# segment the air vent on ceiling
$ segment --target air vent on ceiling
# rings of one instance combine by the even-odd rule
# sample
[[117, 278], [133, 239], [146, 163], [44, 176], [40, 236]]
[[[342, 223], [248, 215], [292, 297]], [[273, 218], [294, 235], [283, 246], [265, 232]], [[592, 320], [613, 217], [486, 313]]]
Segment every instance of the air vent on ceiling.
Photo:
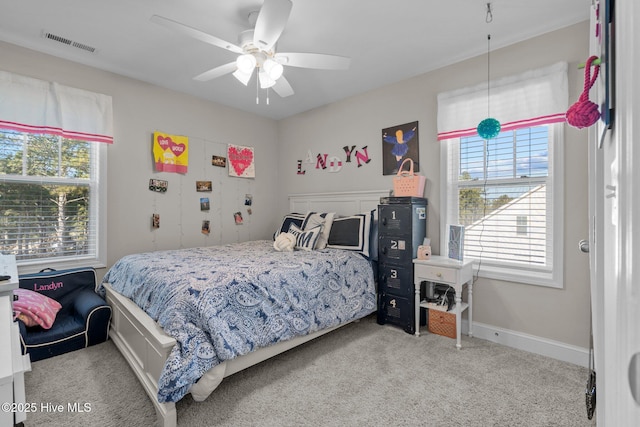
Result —
[[84, 50], [91, 53], [95, 53], [97, 49], [96, 48], [86, 44], [78, 42], [72, 40], [43, 30], [42, 37], [47, 39], [61, 43], [70, 46], [80, 49]]

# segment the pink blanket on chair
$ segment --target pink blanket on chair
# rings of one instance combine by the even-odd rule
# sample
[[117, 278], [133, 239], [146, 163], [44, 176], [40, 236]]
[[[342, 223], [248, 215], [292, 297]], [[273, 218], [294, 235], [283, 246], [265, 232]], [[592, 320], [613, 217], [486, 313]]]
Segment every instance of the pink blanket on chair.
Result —
[[13, 308], [16, 318], [21, 320], [29, 327], [38, 325], [45, 329], [50, 329], [54, 322], [57, 312], [61, 309], [61, 305], [56, 301], [46, 296], [36, 292], [25, 289], [16, 289], [12, 292], [19, 298], [13, 302]]

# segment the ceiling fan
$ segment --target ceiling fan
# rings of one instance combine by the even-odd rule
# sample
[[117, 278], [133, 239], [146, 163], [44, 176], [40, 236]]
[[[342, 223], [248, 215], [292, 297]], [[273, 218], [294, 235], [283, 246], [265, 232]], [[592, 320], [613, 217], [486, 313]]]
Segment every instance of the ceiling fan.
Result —
[[276, 44], [288, 21], [293, 3], [289, 0], [265, 0], [261, 10], [249, 14], [249, 22], [254, 28], [246, 30], [240, 33], [237, 45], [226, 41], [186, 25], [158, 15], [153, 15], [149, 20], [158, 24], [204, 42], [230, 51], [239, 54], [235, 61], [214, 68], [194, 77], [195, 80], [206, 81], [231, 73], [237, 79], [246, 86], [250, 80], [256, 68], [259, 84], [262, 89], [271, 88], [281, 97], [286, 97], [294, 94], [293, 88], [283, 75], [284, 66], [332, 70], [345, 70], [349, 68], [350, 58], [341, 56], [313, 53], [286, 53], [276, 52]]

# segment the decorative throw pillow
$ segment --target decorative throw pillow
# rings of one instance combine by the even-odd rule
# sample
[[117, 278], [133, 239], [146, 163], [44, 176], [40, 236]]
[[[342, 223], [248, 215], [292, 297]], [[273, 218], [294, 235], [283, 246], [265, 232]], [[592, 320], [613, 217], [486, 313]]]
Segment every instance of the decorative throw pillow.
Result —
[[290, 225], [293, 224], [297, 225], [299, 228], [303, 228], [302, 224], [306, 216], [305, 214], [293, 213], [289, 213], [283, 217], [281, 224], [272, 237], [274, 241], [280, 233], [284, 233], [288, 232]]
[[296, 236], [293, 235], [287, 232], [288, 233], [280, 233], [276, 238], [273, 245], [275, 250], [280, 251], [292, 252], [294, 250], [296, 242]]
[[313, 250], [315, 246], [321, 232], [321, 226], [318, 226], [312, 229], [308, 230], [303, 230], [298, 227], [294, 224], [291, 224], [288, 232], [296, 237], [296, 243], [295, 248], [309, 251]]
[[26, 326], [30, 327], [38, 325], [45, 329], [50, 329], [54, 322], [58, 312], [62, 307], [58, 302], [40, 293], [25, 289], [18, 288], [12, 292], [19, 298], [13, 302], [13, 309], [16, 313], [16, 317], [23, 321]]
[[306, 231], [321, 225], [321, 232], [316, 245], [315, 249], [323, 249], [326, 247], [331, 227], [335, 214], [334, 212], [324, 213], [308, 212], [302, 224], [302, 229]]
[[370, 235], [371, 213], [369, 212], [365, 214], [358, 214], [346, 217], [340, 217], [334, 218], [330, 232], [327, 247], [330, 248], [357, 251], [369, 258], [369, 241]]

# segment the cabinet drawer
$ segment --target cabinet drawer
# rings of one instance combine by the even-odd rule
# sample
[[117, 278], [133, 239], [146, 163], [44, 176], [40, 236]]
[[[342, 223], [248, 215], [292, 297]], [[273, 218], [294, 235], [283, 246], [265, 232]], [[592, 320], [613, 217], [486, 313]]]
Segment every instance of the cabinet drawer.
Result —
[[417, 255], [417, 245], [415, 249], [412, 240], [404, 237], [392, 236], [386, 236], [380, 235], [378, 240], [379, 258], [379, 262], [384, 263], [392, 263], [406, 265], [410, 265], [412, 261]]
[[379, 205], [379, 213], [378, 226], [380, 235], [409, 236], [413, 234], [424, 236], [426, 229], [427, 210], [425, 205], [420, 205], [408, 204], [406, 205], [397, 204], [393, 205]]
[[457, 282], [459, 271], [460, 270], [452, 268], [430, 265], [415, 264], [414, 267], [416, 276], [423, 280], [427, 280], [440, 283], [445, 283], [455, 285]]
[[379, 295], [378, 308], [378, 323], [382, 325], [389, 323], [403, 328], [405, 332], [412, 334], [415, 333], [415, 321], [414, 323], [415, 312], [413, 299], [399, 297], [383, 293]]
[[395, 295], [409, 298], [414, 295], [413, 272], [413, 267], [400, 267], [396, 265], [379, 264], [378, 274], [379, 292], [387, 294], [390, 293]]

